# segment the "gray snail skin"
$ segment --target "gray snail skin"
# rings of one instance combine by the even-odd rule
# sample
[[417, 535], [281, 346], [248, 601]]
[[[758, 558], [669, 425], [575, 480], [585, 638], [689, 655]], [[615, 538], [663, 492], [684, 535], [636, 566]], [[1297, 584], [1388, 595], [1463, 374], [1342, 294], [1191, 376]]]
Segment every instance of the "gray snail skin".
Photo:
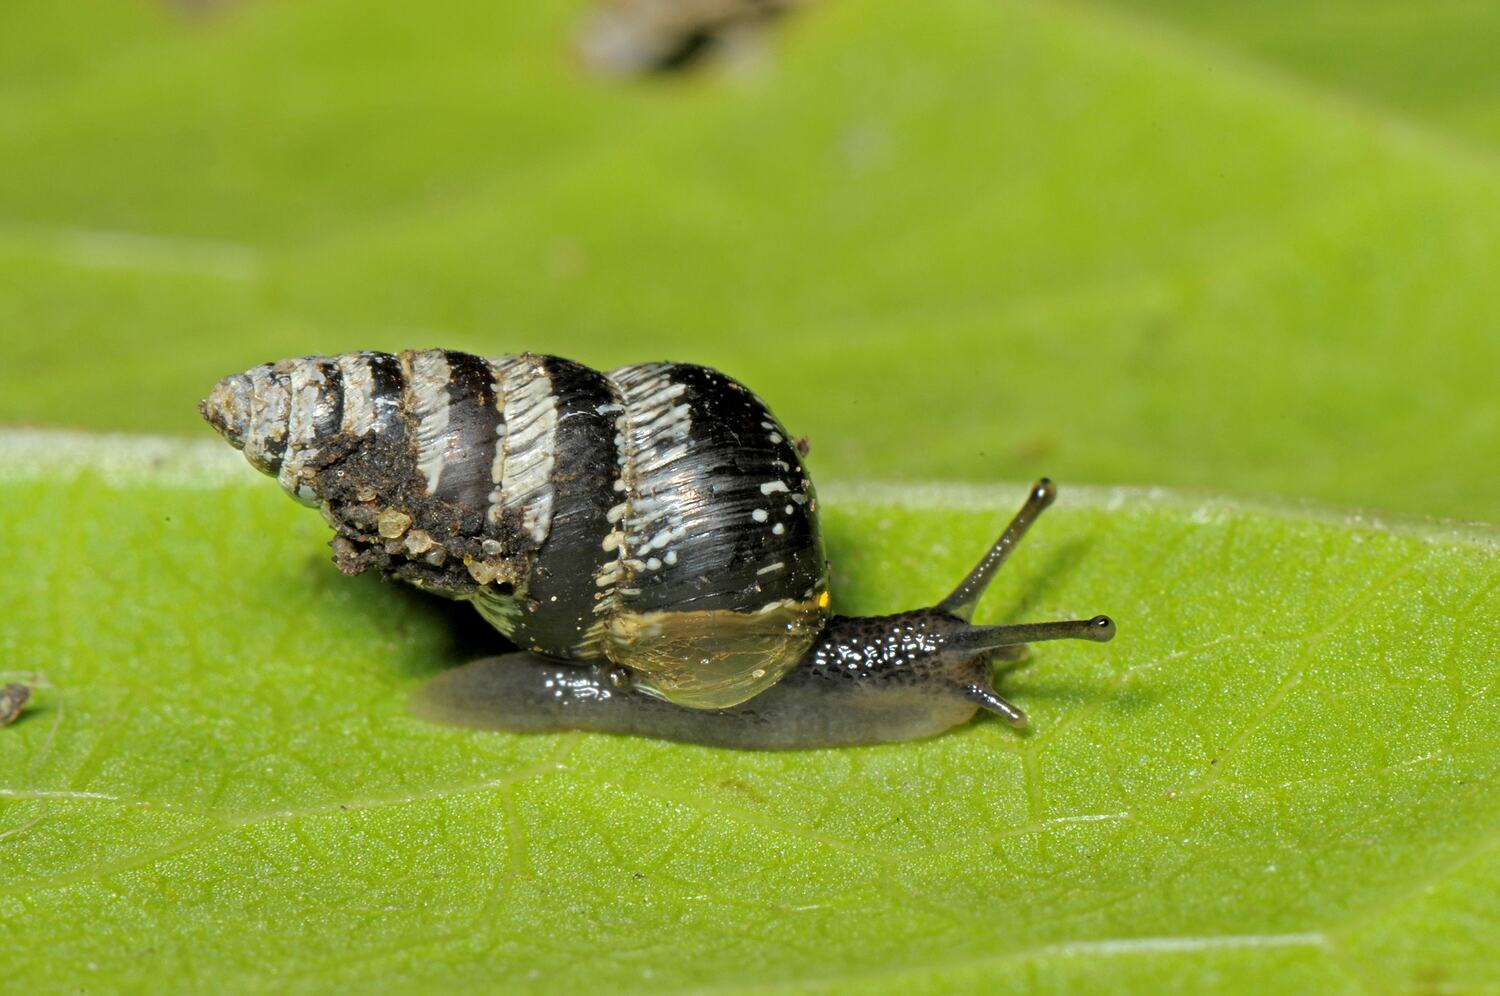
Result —
[[468, 601], [519, 649], [444, 672], [416, 691], [411, 708], [423, 718], [476, 728], [522, 732], [594, 730], [740, 748], [806, 748], [918, 739], [966, 722], [981, 708], [1023, 727], [1026, 716], [991, 687], [990, 662], [1021, 657], [1026, 643], [1069, 638], [1109, 641], [1115, 630], [1109, 617], [1007, 626], [976, 626], [969, 621], [983, 590], [1032, 522], [1056, 495], [1051, 482], [1039, 481], [996, 544], [950, 595], [933, 607], [879, 618], [831, 616], [816, 496], [795, 442], [758, 397], [734, 380], [705, 366], [645, 363], [602, 373], [559, 357], [526, 354], [488, 359], [447, 350], [302, 357], [256, 367], [221, 381], [199, 408], [211, 425], [298, 501], [319, 508], [333, 529], [334, 562], [347, 575], [374, 569], [437, 595]]

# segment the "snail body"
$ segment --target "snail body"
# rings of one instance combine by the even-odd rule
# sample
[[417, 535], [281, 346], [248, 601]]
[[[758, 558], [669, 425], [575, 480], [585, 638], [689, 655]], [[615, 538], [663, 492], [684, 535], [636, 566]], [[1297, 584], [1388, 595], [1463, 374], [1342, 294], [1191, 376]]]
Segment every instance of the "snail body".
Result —
[[455, 724], [513, 730], [600, 729], [743, 747], [796, 747], [911, 739], [965, 722], [981, 707], [1022, 723], [1025, 717], [990, 689], [988, 661], [1027, 640], [1075, 636], [1107, 640], [1114, 627], [1106, 618], [1026, 627], [975, 627], [968, 621], [985, 583], [1053, 491], [1044, 481], [989, 555], [948, 599], [931, 609], [872, 619], [831, 616], [815, 492], [794, 441], [761, 400], [738, 382], [706, 366], [646, 363], [603, 373], [559, 357], [526, 354], [488, 359], [450, 350], [301, 357], [256, 367], [221, 381], [199, 408], [211, 425], [298, 501], [320, 508], [333, 530], [334, 562], [348, 575], [374, 569], [436, 594], [469, 602], [521, 650], [445, 672], [416, 693], [418, 713]]

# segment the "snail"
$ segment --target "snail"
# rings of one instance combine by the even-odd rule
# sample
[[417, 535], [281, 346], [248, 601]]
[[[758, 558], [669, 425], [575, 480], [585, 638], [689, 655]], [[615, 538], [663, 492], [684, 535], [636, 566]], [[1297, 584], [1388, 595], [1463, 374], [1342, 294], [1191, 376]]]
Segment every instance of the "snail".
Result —
[[1108, 617], [1006, 626], [974, 626], [971, 614], [991, 578], [1056, 491], [1044, 478], [988, 553], [950, 594], [931, 608], [868, 619], [831, 615], [817, 498], [796, 443], [756, 394], [717, 370], [690, 364], [646, 363], [603, 373], [561, 357], [526, 354], [487, 359], [460, 352], [426, 350], [303, 357], [265, 364], [222, 380], [198, 407], [211, 426], [294, 498], [321, 511], [336, 533], [330, 543], [338, 569], [350, 575], [373, 569], [435, 594], [469, 602], [519, 649], [443, 672], [413, 693], [412, 711], [437, 722], [508, 731], [596, 730], [740, 748], [803, 748], [918, 739], [967, 722], [982, 708], [1022, 727], [1027, 717], [992, 688], [990, 662], [1018, 658], [1030, 642], [1069, 638], [1108, 641], [1116, 629]]

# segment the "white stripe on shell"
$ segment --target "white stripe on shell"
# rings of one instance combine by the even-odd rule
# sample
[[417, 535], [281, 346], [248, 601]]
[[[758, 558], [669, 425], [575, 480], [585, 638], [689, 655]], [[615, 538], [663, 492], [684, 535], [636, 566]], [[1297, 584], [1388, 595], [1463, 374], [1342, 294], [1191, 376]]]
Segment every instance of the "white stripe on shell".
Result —
[[300, 474], [303, 467], [317, 452], [315, 441], [317, 408], [327, 381], [322, 367], [323, 357], [303, 357], [289, 361], [289, 400], [286, 448], [278, 475], [278, 482], [285, 491], [300, 500], [307, 500], [309, 496], [303, 489]]
[[449, 449], [453, 442], [448, 433], [450, 404], [447, 390], [452, 371], [442, 350], [402, 353], [410, 410], [416, 421], [414, 433], [417, 450], [417, 467], [426, 479], [426, 489], [429, 494], [437, 493], [441, 477], [450, 457]]
[[488, 359], [484, 361], [490, 372], [493, 403], [501, 415], [495, 426], [496, 437], [490, 475], [491, 482], [494, 487], [488, 498], [487, 519], [492, 525], [498, 525], [503, 507], [503, 494], [500, 486], [503, 481], [505, 458], [505, 444], [508, 428], [504, 415], [505, 397], [505, 380], [507, 371], [511, 365], [520, 362], [517, 357]]
[[342, 354], [336, 359], [343, 385], [343, 410], [341, 426], [342, 432], [358, 437], [367, 434], [375, 423], [375, 412], [373, 395], [374, 383], [369, 357], [364, 353]]
[[502, 405], [503, 419], [490, 478], [497, 488], [490, 493], [489, 522], [513, 521], [537, 544], [544, 542], [550, 530], [554, 493], [552, 478], [556, 455], [558, 411], [552, 383], [538, 357], [524, 356], [491, 362], [495, 372], [497, 403]]
[[[673, 489], [668, 479], [681, 460], [689, 454], [692, 422], [690, 406], [679, 401], [688, 388], [671, 380], [669, 364], [645, 364], [621, 368], [608, 375], [620, 395], [623, 409], [616, 420], [620, 475], [615, 487], [626, 495], [625, 500], [611, 509], [608, 518], [613, 527], [600, 544], [606, 557], [595, 575], [595, 586], [604, 590], [594, 612], [608, 616], [618, 609], [621, 596], [636, 590], [619, 587], [652, 564], [675, 563], [676, 555], [669, 545], [687, 533], [683, 504], [672, 496]], [[661, 555], [642, 559], [650, 551], [659, 551]]]

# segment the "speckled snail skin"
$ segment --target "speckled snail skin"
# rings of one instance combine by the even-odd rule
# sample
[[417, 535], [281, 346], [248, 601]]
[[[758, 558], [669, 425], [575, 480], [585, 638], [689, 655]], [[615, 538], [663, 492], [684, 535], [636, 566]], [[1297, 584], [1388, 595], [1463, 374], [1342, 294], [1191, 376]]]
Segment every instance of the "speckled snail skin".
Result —
[[917, 739], [966, 722], [982, 707], [1021, 727], [1026, 716], [991, 688], [991, 660], [1019, 657], [1027, 642], [1067, 638], [1108, 641], [1115, 629], [1108, 617], [1010, 626], [975, 626], [969, 619], [988, 582], [1056, 491], [1043, 479], [995, 545], [956, 589], [935, 607], [882, 617], [830, 616], [816, 495], [789, 434], [751, 391], [716, 370], [688, 364], [649, 363], [602, 373], [559, 357], [526, 354], [488, 359], [447, 350], [302, 357], [260, 366], [221, 381], [199, 408], [211, 425], [298, 501], [320, 508], [336, 534], [331, 542], [336, 566], [349, 575], [373, 568], [435, 594], [472, 602], [488, 622], [522, 649], [449, 670], [418, 689], [411, 703], [416, 714], [436, 721], [505, 731], [596, 730], [742, 748], [804, 748]]

